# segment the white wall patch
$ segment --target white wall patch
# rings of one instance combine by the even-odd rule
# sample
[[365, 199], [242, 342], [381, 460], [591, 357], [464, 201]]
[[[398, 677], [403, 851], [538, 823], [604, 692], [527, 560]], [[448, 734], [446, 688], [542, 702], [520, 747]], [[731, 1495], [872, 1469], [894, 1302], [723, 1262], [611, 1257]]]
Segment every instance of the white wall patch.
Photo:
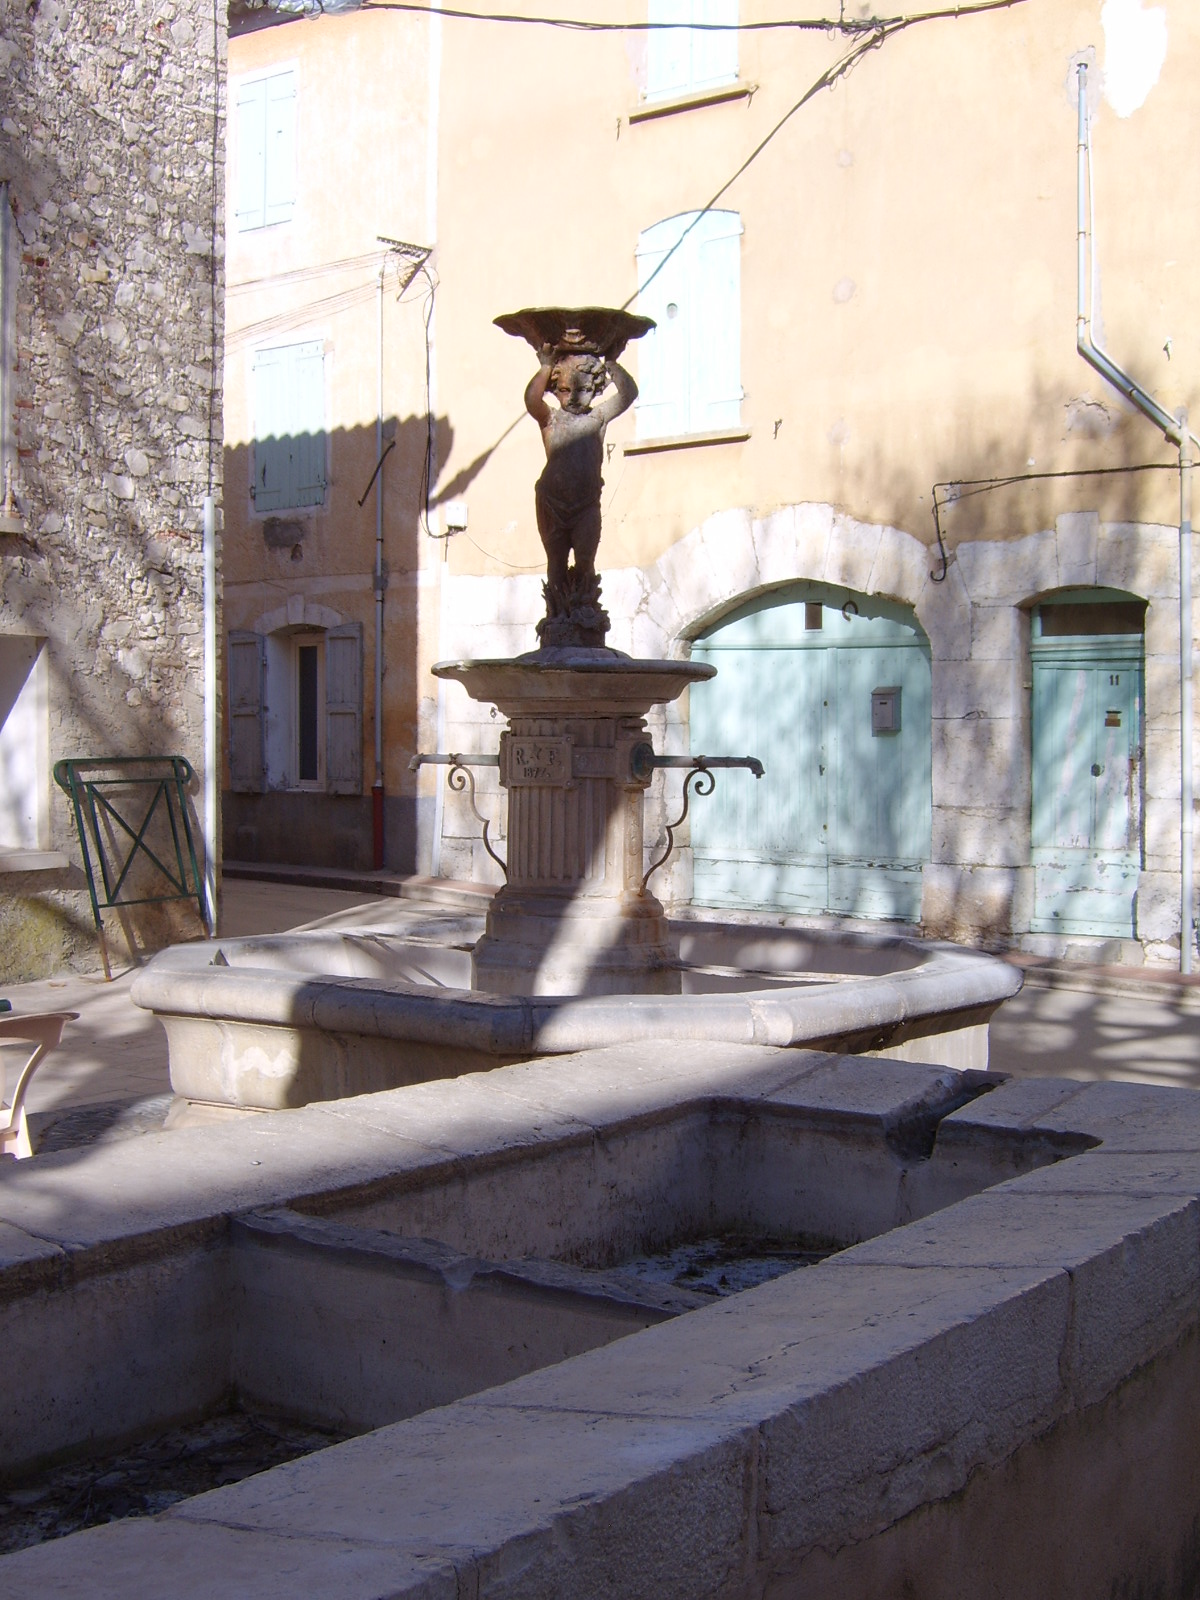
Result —
[[1166, 10], [1160, 5], [1145, 9], [1142, 0], [1106, 0], [1100, 14], [1105, 36], [1104, 96], [1119, 117], [1127, 117], [1142, 106], [1159, 78], [1167, 50]]

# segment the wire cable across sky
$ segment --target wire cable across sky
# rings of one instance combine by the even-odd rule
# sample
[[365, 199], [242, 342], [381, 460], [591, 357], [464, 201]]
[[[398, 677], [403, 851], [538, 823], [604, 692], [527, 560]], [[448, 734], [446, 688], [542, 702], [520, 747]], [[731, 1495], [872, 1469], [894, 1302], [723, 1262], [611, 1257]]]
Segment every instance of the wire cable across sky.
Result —
[[[754, 32], [785, 31], [838, 32], [849, 34], [870, 34], [882, 27], [888, 28], [936, 18], [962, 16], [1006, 8], [1026, 0], [981, 0], [977, 3], [912, 14], [886, 17], [846, 18], [843, 5], [837, 17], [775, 19], [732, 23], [694, 21], [682, 23], [641, 20], [620, 22], [472, 10], [424, 4], [417, 0], [363, 0], [362, 10], [387, 10], [442, 17], [457, 20], [555, 28], [564, 30], [597, 33], [651, 32], [684, 27], [697, 32]], [[313, 10], [324, 10], [317, 0]]]

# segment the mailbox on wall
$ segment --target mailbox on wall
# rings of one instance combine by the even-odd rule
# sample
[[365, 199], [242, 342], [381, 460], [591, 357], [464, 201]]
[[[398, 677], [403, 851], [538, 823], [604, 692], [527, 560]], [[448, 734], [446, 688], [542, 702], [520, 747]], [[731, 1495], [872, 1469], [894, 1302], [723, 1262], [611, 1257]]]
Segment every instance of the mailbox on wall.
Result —
[[897, 685], [874, 688], [871, 693], [871, 730], [873, 735], [898, 733], [901, 728], [901, 687]]

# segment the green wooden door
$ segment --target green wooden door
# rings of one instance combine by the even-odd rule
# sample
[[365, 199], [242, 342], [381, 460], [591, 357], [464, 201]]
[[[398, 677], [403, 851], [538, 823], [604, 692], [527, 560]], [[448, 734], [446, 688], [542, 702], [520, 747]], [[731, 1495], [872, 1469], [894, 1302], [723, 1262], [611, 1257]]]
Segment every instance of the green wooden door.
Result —
[[1141, 853], [1141, 739], [1142, 675], [1141, 640], [1111, 636], [1039, 642], [1035, 635], [1033, 666], [1032, 856], [1035, 884], [1033, 931], [1132, 937]]
[[[694, 754], [750, 754], [763, 760], [767, 775], [759, 783], [735, 773], [720, 775], [716, 792], [693, 805], [694, 899], [713, 906], [764, 907], [916, 921], [920, 913], [922, 863], [929, 858], [931, 824], [930, 667], [927, 644], [902, 609], [861, 597], [842, 608], [845, 596], [812, 587], [745, 607], [694, 647], [693, 656], [718, 668], [717, 678], [690, 691], [691, 747]], [[898, 727], [884, 731], [873, 722], [872, 700], [882, 690], [891, 698]]]

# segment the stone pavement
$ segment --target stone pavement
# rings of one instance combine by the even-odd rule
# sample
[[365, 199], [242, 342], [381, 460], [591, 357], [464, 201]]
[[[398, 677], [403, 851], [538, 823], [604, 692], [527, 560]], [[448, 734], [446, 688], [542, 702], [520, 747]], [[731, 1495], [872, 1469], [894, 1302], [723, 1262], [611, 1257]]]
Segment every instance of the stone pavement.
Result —
[[[991, 1066], [1019, 1077], [1057, 1075], [1083, 1080], [1114, 1080], [1200, 1089], [1200, 979], [1181, 986], [1169, 974], [1140, 969], [1092, 968], [1022, 961], [1028, 970], [1025, 990], [999, 1010], [991, 1028]], [[35, 1076], [28, 1102], [35, 1145], [44, 1150], [126, 1137], [160, 1127], [170, 1101], [166, 1039], [160, 1024], [128, 999], [135, 968], [108, 984], [100, 974], [65, 974], [42, 982], [0, 987], [17, 1010], [76, 1010], [81, 1016], [65, 1030], [63, 1044]], [[319, 922], [384, 923], [396, 910], [393, 898], [370, 893], [365, 877], [338, 888], [228, 876], [224, 881], [221, 933], [229, 937], [278, 932]]]

